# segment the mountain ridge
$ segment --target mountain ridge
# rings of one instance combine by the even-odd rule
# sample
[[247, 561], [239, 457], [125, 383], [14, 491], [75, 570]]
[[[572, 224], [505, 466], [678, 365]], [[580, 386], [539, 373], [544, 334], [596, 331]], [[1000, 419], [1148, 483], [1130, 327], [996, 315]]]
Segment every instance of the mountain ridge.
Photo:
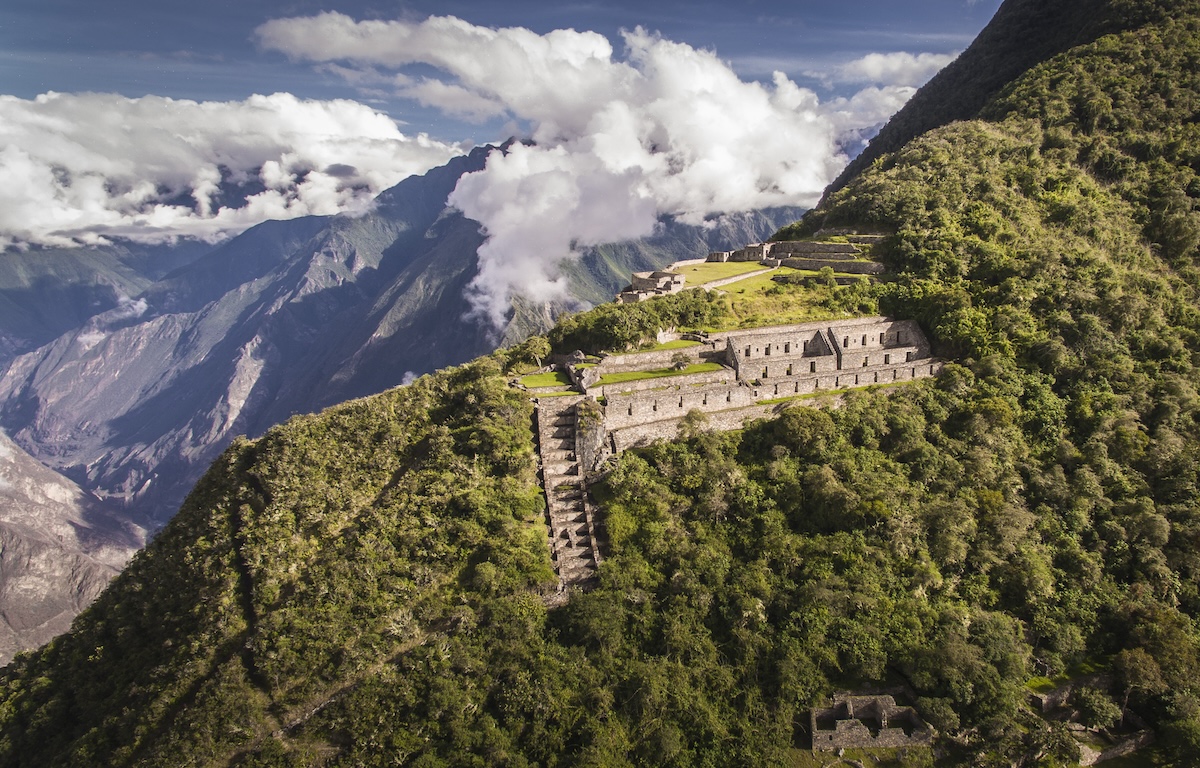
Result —
[[[1127, 707], [1151, 723], [1160, 743], [1148, 761], [1188, 766], [1200, 749], [1200, 559], [1196, 558], [1200, 488], [1200, 280], [1196, 271], [1196, 124], [1200, 124], [1199, 15], [1193, 2], [1146, 26], [1098, 38], [1030, 69], [1005, 90], [994, 120], [959, 121], [926, 132], [872, 165], [786, 233], [855, 229], [884, 233], [873, 250], [893, 279], [828, 291], [829, 308], [918, 320], [946, 365], [938, 378], [887, 392], [848, 393], [839, 409], [793, 408], [739, 431], [715, 433], [693, 419], [676, 439], [620, 455], [594, 487], [608, 537], [595, 588], [548, 612], [539, 592], [551, 579], [526, 396], [507, 383], [546, 355], [533, 341], [271, 429], [259, 442], [235, 442], [203, 478], [181, 512], [65, 635], [0, 671], [0, 764], [221, 765], [811, 765], [810, 714], [833, 690], [898, 687], [938, 733], [938, 750], [873, 755], [884, 765], [1071, 765], [1082, 757], [1076, 733], [1119, 729]], [[582, 336], [650, 340], [658, 326], [687, 326], [692, 295], [578, 314], [551, 336], [566, 354]], [[1027, 705], [1031, 688], [1074, 681], [1072, 727]], [[1077, 95], [1101, 81], [1114, 95], [1109, 113]], [[773, 301], [798, 297], [803, 287], [771, 286]], [[1120, 60], [1162, 62], [1162, 69], [1105, 66]], [[704, 298], [706, 314], [726, 304]]]

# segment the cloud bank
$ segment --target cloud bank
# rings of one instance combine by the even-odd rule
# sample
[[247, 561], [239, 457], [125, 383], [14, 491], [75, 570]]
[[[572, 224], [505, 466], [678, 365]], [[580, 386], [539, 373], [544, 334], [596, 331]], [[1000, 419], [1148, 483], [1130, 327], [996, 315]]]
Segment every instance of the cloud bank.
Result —
[[958, 54], [945, 54], [895, 52], [891, 53], [872, 53], [835, 68], [831, 79], [841, 82], [854, 83], [869, 83], [885, 85], [917, 87], [923, 84], [939, 71], [955, 59]]
[[[46, 93], [32, 100], [0, 95], [0, 199], [0, 248], [29, 245], [66, 246], [101, 243], [113, 236], [154, 243], [184, 236], [216, 240], [265, 220], [366, 210], [375, 194], [406, 177], [443, 163], [460, 150], [424, 136], [405, 137], [389, 117], [352, 100], [310, 101], [282, 93], [230, 102], [198, 102], [153, 96], [131, 99], [119, 95]], [[231, 184], [251, 194], [227, 201], [222, 189]]]
[[[470, 294], [477, 313], [502, 326], [516, 292], [538, 301], [567, 299], [567, 285], [558, 265], [579, 247], [649, 235], [662, 215], [698, 224], [714, 214], [781, 205], [812, 205], [847, 160], [839, 143], [887, 117], [913, 93], [899, 72], [909, 62], [886, 58], [882, 66], [863, 60], [863, 77], [885, 76], [885, 87], [864, 89], [857, 97], [824, 103], [777, 71], [770, 84], [742, 80], [714, 53], [670, 41], [640, 29], [622, 32], [624, 51], [618, 55], [604, 35], [560, 29], [543, 35], [521, 28], [486, 29], [452, 17], [433, 17], [418, 23], [399, 21], [359, 21], [331, 11], [316, 16], [272, 20], [255, 31], [261, 45], [293, 58], [378, 75], [380, 69], [397, 71], [396, 92], [452, 114], [475, 118], [506, 117], [526, 126], [532, 143], [493, 153], [483, 171], [464, 177], [451, 197], [452, 204], [483, 224], [489, 237], [479, 253], [480, 269]], [[438, 73], [410, 79], [401, 72], [413, 64], [433, 67]]]

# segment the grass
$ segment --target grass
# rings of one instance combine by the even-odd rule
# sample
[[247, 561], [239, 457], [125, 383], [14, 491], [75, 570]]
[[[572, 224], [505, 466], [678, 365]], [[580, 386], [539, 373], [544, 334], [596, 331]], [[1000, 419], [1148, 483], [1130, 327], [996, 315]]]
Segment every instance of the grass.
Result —
[[664, 351], [687, 348], [700, 345], [701, 343], [697, 341], [680, 340], [671, 341], [657, 344], [640, 351]]
[[733, 262], [717, 263], [713, 262], [682, 267], [676, 271], [686, 277], [686, 287], [696, 287], [705, 283], [764, 269], [762, 265], [757, 262]]
[[1054, 681], [1046, 677], [1036, 676], [1026, 681], [1026, 687], [1030, 690], [1036, 693], [1047, 693], [1055, 689], [1057, 685]]
[[519, 383], [528, 388], [536, 388], [556, 386], [568, 386], [572, 383], [567, 375], [558, 371], [528, 375], [521, 378]]
[[603, 375], [598, 383], [601, 386], [644, 380], [718, 371], [726, 367], [718, 363], [701, 363], [691, 365], [682, 370], [670, 368], [647, 371], [639, 371], [616, 373]]
[[534, 398], [568, 397], [567, 396], [579, 395], [578, 391], [568, 390], [566, 391], [548, 392], [534, 393]]

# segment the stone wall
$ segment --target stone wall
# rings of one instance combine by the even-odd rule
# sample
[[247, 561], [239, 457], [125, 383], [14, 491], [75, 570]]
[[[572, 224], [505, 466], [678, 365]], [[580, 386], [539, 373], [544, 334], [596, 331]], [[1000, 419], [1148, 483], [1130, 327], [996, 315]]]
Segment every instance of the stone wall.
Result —
[[761, 399], [755, 389], [730, 382], [704, 386], [674, 386], [638, 392], [609, 394], [606, 398], [605, 422], [608, 429], [613, 430], [652, 422], [681, 417], [693, 409], [707, 413], [752, 405]]
[[588, 387], [588, 394], [597, 397], [603, 396], [611, 402], [612, 398], [634, 393], [665, 391], [680, 389], [693, 389], [699, 386], [713, 384], [727, 386], [736, 386], [734, 372], [730, 369], [724, 368], [719, 370], [624, 382], [606, 385], [592, 385]]
[[835, 696], [831, 707], [811, 710], [810, 719], [813, 751], [832, 751], [855, 748], [893, 748], [930, 744], [932, 732], [911, 707], [897, 706], [891, 695], [859, 696], [840, 694]]
[[727, 261], [732, 262], [757, 262], [768, 256], [770, 245], [762, 243], [756, 243], [737, 250], [731, 251], [727, 257]]
[[[770, 272], [770, 268], [765, 268], [761, 270], [752, 271], [730, 277], [718, 279], [701, 284], [700, 287], [706, 290], [711, 290], [742, 281], [746, 279]], [[769, 265], [770, 259], [764, 259], [763, 263]]]
[[[823, 401], [806, 397], [872, 385], [887, 385], [935, 376], [944, 364], [930, 357], [926, 339], [914, 321], [893, 321], [879, 316], [839, 322], [823, 322], [709, 333], [702, 344], [677, 350], [659, 350], [607, 356], [596, 367], [573, 371], [591, 397], [604, 396], [603, 424], [611, 439], [588, 440], [614, 450], [660, 438], [674, 438], [680, 418], [695, 410], [738, 429], [745, 418], [767, 415], [774, 408], [793, 404], [808, 405]], [[659, 370], [671, 367], [681, 351], [692, 361], [718, 361], [730, 366], [716, 371], [640, 380], [600, 386], [597, 381], [606, 373]], [[788, 398], [787, 403], [762, 403]], [[594, 468], [601, 460], [586, 462]]]
[[[765, 405], [754, 405], [717, 411], [705, 412], [707, 429], [716, 432], [729, 431], [743, 428], [746, 422], [757, 419], [771, 418], [789, 407], [816, 407], [824, 405], [836, 405], [840, 399], [835, 395], [829, 399], [823, 398]], [[672, 440], [677, 438], [679, 427], [685, 414], [654, 422], [634, 425], [613, 430], [611, 436], [613, 448], [618, 452], [649, 444], [657, 440]]]
[[796, 269], [818, 271], [827, 266], [836, 272], [863, 275], [876, 275], [885, 272], [885, 267], [881, 263], [872, 261], [805, 258], [789, 257], [780, 259], [780, 265]]
[[655, 350], [607, 355], [593, 368], [586, 370], [595, 370], [603, 374], [620, 372], [660, 370], [672, 367], [676, 355], [681, 353], [693, 363], [711, 360], [721, 352], [712, 346], [700, 344], [682, 348], [665, 350]]
[[1032, 703], [1043, 713], [1048, 713], [1058, 708], [1066, 705], [1076, 687], [1090, 687], [1102, 690], [1107, 690], [1111, 687], [1113, 679], [1110, 674], [1101, 673], [1078, 676], [1052, 690], [1045, 693], [1030, 693], [1029, 697]]
[[849, 243], [820, 242], [810, 241], [783, 241], [770, 244], [770, 256], [777, 258], [791, 254], [813, 255], [818, 254], [843, 255], [854, 257], [861, 253], [860, 249], [854, 245]]
[[576, 407], [576, 455], [583, 474], [594, 473], [612, 452], [608, 449], [607, 430], [605, 424], [603, 409], [595, 401], [584, 398]]
[[1098, 751], [1081, 744], [1081, 753], [1080, 766], [1089, 766], [1120, 757], [1125, 757], [1155, 742], [1155, 735], [1149, 731], [1141, 731], [1117, 744], [1102, 751]]

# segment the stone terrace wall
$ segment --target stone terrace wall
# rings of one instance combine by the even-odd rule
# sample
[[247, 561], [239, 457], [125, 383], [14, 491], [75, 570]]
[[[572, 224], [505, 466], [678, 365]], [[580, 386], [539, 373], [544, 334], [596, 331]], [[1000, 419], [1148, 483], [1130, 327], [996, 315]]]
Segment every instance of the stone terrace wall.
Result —
[[735, 382], [736, 374], [732, 369], [724, 368], [720, 370], [632, 381], [606, 385], [593, 385], [588, 388], [588, 394], [594, 396], [603, 396], [607, 399], [627, 394], [663, 390], [694, 388], [701, 385], [716, 384], [727, 386], [736, 386]]
[[824, 267], [828, 267], [837, 272], [860, 275], [873, 275], [882, 274], [885, 270], [884, 265], [878, 262], [870, 261], [821, 259], [789, 257], [780, 259], [780, 265], [794, 269], [818, 271]]
[[670, 368], [674, 365], [676, 355], [682, 353], [688, 360], [690, 364], [705, 362], [724, 362], [724, 344], [702, 343], [694, 346], [668, 350], [658, 350], [608, 355], [592, 368], [572, 368], [572, 380], [589, 391], [596, 386], [602, 376], [611, 373], [660, 370]]
[[[764, 405], [756, 405], [706, 412], [707, 428], [712, 431], [721, 432], [744, 428], [746, 421], [773, 417], [789, 407], [816, 407], [839, 402], [839, 396], [833, 395], [831, 401], [825, 398]], [[635, 425], [613, 430], [611, 434], [612, 443], [617, 452], [649, 444], [657, 440], [676, 440], [683, 415], [659, 421]]]
[[659, 385], [641, 390], [617, 392], [610, 389], [606, 396], [605, 425], [610, 431], [680, 417], [693, 410], [709, 413], [753, 405], [764, 400], [839, 391], [876, 384], [884, 385], [926, 378], [936, 375], [944, 364], [940, 361], [926, 359], [915, 363], [873, 367], [852, 371], [834, 371], [815, 376], [806, 375], [763, 380], [752, 386], [730, 381], [726, 383], [680, 382], [677, 378], [650, 380], [650, 384]]
[[717, 349], [713, 345], [701, 343], [697, 345], [667, 350], [656, 350], [608, 355], [602, 358], [600, 363], [590, 370], [599, 371], [603, 374], [636, 371], [649, 371], [670, 368], [674, 363], [675, 355], [682, 353], [693, 363], [709, 361], [723, 354], [723, 349]]
[[705, 386], [673, 386], [660, 389], [627, 393], [611, 394], [606, 398], [605, 415], [606, 427], [611, 430], [679, 417], [694, 409], [705, 413], [752, 405], [759, 400], [755, 389], [731, 382]]
[[772, 257], [779, 258], [784, 255], [795, 254], [813, 255], [818, 254], [841, 254], [851, 256], [855, 256], [861, 253], [860, 249], [854, 245], [849, 243], [814, 242], [810, 241], [781, 241], [770, 244], [769, 252]]

